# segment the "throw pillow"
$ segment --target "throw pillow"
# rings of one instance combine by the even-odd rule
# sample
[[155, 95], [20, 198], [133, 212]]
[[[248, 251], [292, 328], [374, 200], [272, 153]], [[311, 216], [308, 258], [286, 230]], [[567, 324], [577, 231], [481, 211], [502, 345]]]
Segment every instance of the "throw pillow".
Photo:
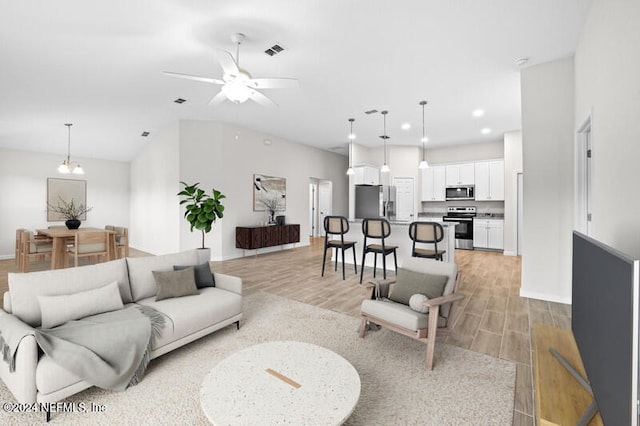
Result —
[[214, 277], [211, 270], [208, 262], [199, 265], [191, 266], [178, 266], [174, 265], [173, 268], [175, 270], [182, 270], [191, 267], [193, 267], [195, 271], [195, 280], [197, 288], [211, 287], [215, 287]]
[[37, 295], [38, 302], [40, 306], [42, 321], [42, 328], [47, 329], [63, 324], [69, 321], [83, 318], [88, 316], [121, 309], [124, 308], [117, 281], [115, 281], [107, 285], [96, 289], [66, 295], [48, 296]]
[[417, 312], [424, 313], [428, 313], [429, 307], [422, 304], [430, 298], [422, 294], [415, 294], [410, 297], [409, 302], [409, 307], [413, 310]]
[[198, 294], [198, 290], [196, 286], [194, 269], [192, 266], [185, 269], [176, 271], [152, 271], [157, 287], [156, 301], [172, 298]]
[[392, 289], [389, 299], [402, 304], [409, 305], [409, 300], [413, 294], [422, 294], [432, 299], [437, 297], [442, 296], [448, 277], [439, 275], [434, 275], [398, 268], [396, 282]]

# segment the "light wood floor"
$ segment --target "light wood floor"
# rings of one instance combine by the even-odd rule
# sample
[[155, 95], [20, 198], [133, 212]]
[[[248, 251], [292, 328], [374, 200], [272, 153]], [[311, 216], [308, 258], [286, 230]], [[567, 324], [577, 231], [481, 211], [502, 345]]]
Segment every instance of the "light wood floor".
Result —
[[[520, 258], [505, 256], [499, 253], [489, 252], [457, 250], [455, 254], [463, 279], [460, 290], [467, 296], [462, 302], [455, 321], [453, 335], [446, 338], [447, 343], [515, 362], [517, 366], [514, 414], [514, 425], [534, 425], [533, 378], [532, 372], [533, 358], [533, 323], [543, 323], [562, 328], [570, 328], [570, 306], [519, 297], [521, 266]], [[359, 307], [365, 295], [365, 290], [359, 283], [359, 275], [354, 274], [352, 265], [347, 265], [347, 279], [342, 281], [340, 266], [336, 272], [328, 262], [324, 277], [320, 277], [323, 245], [322, 238], [311, 239], [311, 246], [212, 263], [214, 271], [242, 277], [245, 295], [261, 290], [349, 315], [359, 316]], [[14, 260], [2, 260], [0, 264], [0, 291], [4, 292], [7, 288], [7, 272], [15, 271]], [[47, 269], [48, 262], [32, 264], [31, 270]], [[145, 256], [143, 252], [131, 250], [131, 256]], [[372, 268], [366, 268], [365, 279], [372, 276]]]

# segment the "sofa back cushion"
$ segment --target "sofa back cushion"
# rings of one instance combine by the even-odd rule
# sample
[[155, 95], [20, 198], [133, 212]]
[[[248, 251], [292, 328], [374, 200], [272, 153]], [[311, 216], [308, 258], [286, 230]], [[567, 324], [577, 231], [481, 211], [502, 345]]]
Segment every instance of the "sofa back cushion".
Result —
[[171, 254], [156, 256], [129, 258], [126, 259], [129, 273], [129, 280], [131, 287], [131, 292], [134, 302], [157, 295], [157, 289], [155, 280], [152, 271], [172, 271], [174, 265], [185, 265], [189, 266], [198, 264], [197, 250], [190, 250], [182, 252]]
[[41, 311], [37, 296], [51, 296], [72, 294], [102, 287], [116, 280], [123, 303], [129, 303], [133, 302], [125, 259], [119, 259], [114, 261], [79, 267], [28, 273], [8, 273], [8, 282], [12, 313], [29, 325], [36, 327], [41, 326]]

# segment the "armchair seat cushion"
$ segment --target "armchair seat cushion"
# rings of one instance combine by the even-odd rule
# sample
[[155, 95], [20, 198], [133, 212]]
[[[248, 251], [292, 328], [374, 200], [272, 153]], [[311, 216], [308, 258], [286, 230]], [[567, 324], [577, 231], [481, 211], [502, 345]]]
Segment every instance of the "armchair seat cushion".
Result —
[[[429, 314], [425, 314], [414, 311], [407, 305], [383, 299], [381, 300], [363, 300], [361, 307], [361, 313], [367, 316], [370, 316], [409, 330], [417, 331], [419, 329], [427, 328]], [[438, 326], [443, 328], [446, 324], [446, 320], [440, 316], [438, 319]]]

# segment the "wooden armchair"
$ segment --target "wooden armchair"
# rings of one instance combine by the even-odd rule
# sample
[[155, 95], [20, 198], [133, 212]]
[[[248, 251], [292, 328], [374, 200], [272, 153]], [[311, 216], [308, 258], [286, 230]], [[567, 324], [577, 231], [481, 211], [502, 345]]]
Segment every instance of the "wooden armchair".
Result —
[[23, 229], [16, 232], [16, 239], [20, 239], [19, 249], [17, 253], [19, 257], [18, 270], [22, 272], [29, 272], [29, 266], [32, 259], [35, 258], [42, 261], [47, 256], [51, 255], [53, 246], [51, 239], [47, 238], [38, 237], [28, 230]]
[[[110, 260], [109, 255], [109, 246], [110, 248], [109, 237], [110, 233], [106, 231], [97, 231], [93, 232], [78, 232], [75, 234], [74, 245], [68, 249], [68, 255], [74, 256], [74, 266], [78, 267], [78, 261], [80, 257], [100, 257], [105, 261]], [[65, 260], [65, 265], [67, 264], [67, 260]]]
[[[390, 290], [392, 295], [394, 280], [371, 282], [364, 285], [371, 289], [369, 298], [363, 301], [361, 307], [361, 314], [360, 337], [364, 337], [369, 323], [373, 323], [427, 344], [426, 361], [426, 369], [432, 369], [435, 349], [436, 337], [450, 334], [455, 316], [456, 302], [463, 299], [464, 295], [456, 292], [461, 281], [461, 277], [456, 264], [445, 262], [441, 262], [431, 259], [410, 258], [405, 260], [401, 268], [417, 273], [443, 276], [447, 277], [442, 296], [432, 298], [422, 302], [422, 307], [428, 308], [428, 313], [420, 313], [407, 305], [390, 300], [385, 295], [385, 284], [390, 284]], [[376, 285], [381, 294], [376, 295]]]

